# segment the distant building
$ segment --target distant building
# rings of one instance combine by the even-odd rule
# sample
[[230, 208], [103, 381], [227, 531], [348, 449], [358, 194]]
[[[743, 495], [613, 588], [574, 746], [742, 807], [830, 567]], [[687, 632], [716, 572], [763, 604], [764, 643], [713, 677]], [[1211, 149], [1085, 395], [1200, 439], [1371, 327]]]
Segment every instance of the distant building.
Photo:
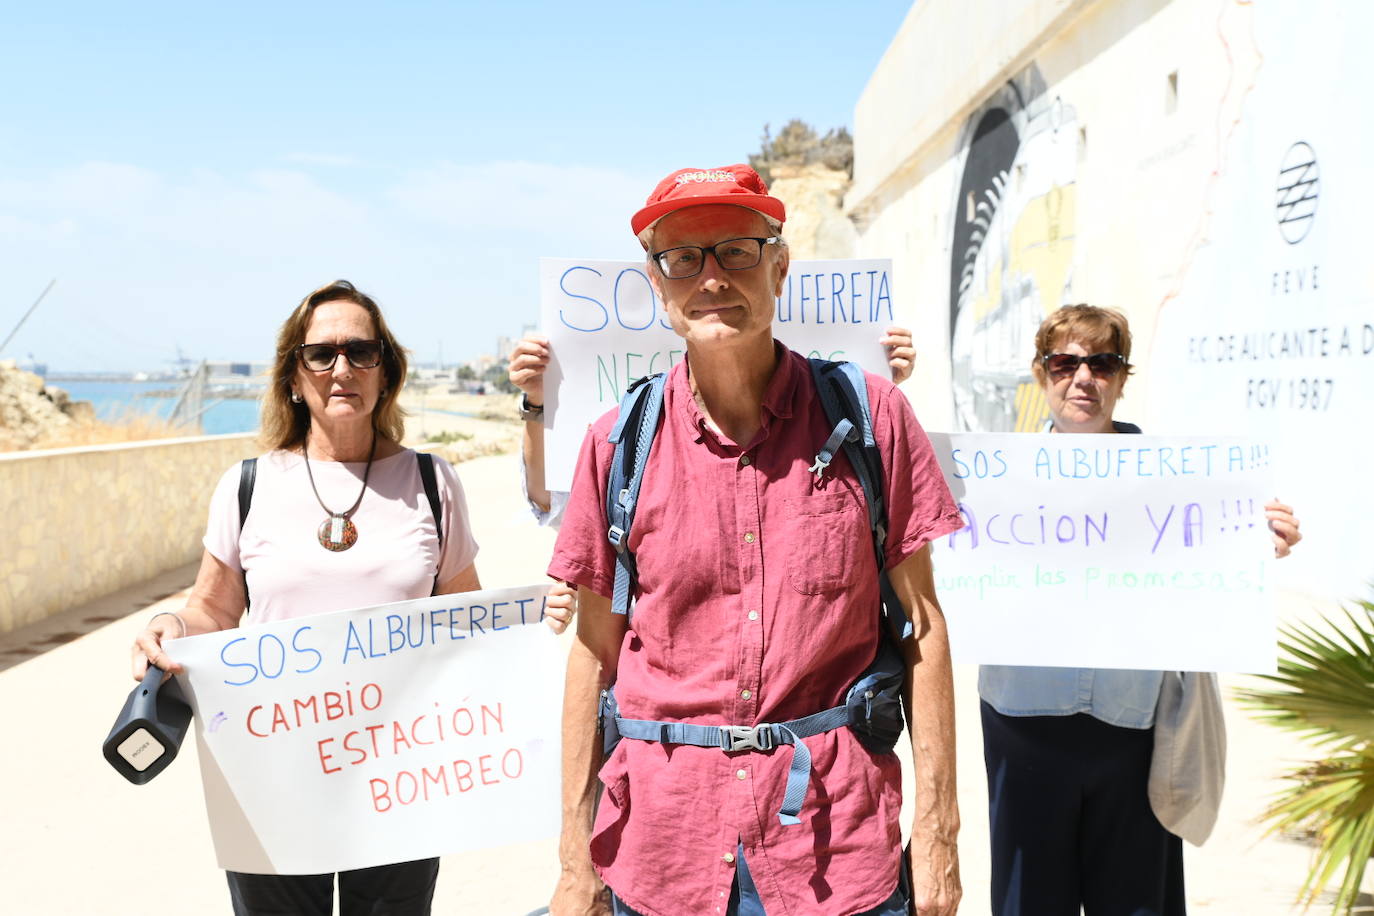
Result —
[[231, 387], [258, 388], [268, 384], [273, 364], [265, 362], [205, 360], [208, 373], [208, 384], [212, 387], [220, 388]]

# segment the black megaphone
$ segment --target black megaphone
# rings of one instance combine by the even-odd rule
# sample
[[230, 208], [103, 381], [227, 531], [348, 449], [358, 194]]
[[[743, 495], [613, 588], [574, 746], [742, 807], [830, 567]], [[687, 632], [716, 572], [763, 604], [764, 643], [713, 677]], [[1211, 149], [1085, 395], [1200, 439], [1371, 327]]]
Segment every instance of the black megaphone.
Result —
[[165, 769], [176, 756], [189, 726], [193, 713], [175, 677], [164, 680], [164, 671], [150, 664], [144, 677], [129, 694], [117, 719], [103, 746], [104, 756], [113, 768], [131, 782], [139, 786], [147, 783]]

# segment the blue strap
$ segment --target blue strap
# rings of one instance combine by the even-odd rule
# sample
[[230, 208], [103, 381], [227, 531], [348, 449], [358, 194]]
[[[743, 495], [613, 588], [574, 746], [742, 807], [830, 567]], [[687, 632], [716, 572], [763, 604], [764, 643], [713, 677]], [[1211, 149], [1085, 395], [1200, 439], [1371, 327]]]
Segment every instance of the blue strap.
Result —
[[[622, 399], [619, 414], [608, 440], [615, 445], [607, 492], [608, 539], [616, 550], [617, 557], [611, 610], [628, 616], [637, 579], [637, 571], [633, 554], [629, 549], [628, 541], [646, 465], [661, 417], [665, 375], [661, 373], [635, 382]], [[625, 437], [628, 430], [633, 438]]]
[[812, 715], [782, 723], [765, 723], [754, 726], [712, 725], [630, 719], [614, 716], [614, 726], [619, 736], [658, 743], [720, 748], [727, 752], [750, 750], [768, 751], [780, 745], [792, 745], [794, 749], [779, 819], [783, 825], [800, 824], [799, 815], [809, 784], [812, 763], [810, 751], [801, 739], [846, 726], [848, 722], [847, 707], [839, 706]]
[[868, 402], [866, 381], [861, 367], [851, 362], [833, 362], [812, 358], [810, 362], [814, 381], [826, 416], [835, 428], [816, 460], [820, 465], [824, 453], [829, 449], [821, 471], [833, 459], [834, 447], [842, 426], [849, 424], [856, 427], [857, 431], [840, 437], [838, 444], [844, 451], [860, 483], [868, 509], [876, 562], [880, 575], [880, 592], [888, 623], [894, 636], [904, 640], [913, 633], [914, 628], [898, 598], [885, 569], [885, 550], [887, 519], [881, 480], [881, 463]]
[[842, 418], [835, 426], [830, 435], [819, 451], [809, 471], [819, 477], [823, 475], [836, 453], [840, 449], [844, 442], [859, 435], [852, 424], [848, 419]]

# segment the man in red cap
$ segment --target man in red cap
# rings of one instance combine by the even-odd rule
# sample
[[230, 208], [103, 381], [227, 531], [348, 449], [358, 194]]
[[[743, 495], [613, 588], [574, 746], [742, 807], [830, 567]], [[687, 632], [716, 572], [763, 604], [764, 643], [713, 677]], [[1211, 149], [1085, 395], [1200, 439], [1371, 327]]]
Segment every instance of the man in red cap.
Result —
[[[630, 224], [646, 250], [650, 281], [688, 355], [665, 379], [661, 420], [643, 478], [628, 542], [635, 564], [632, 616], [611, 612], [617, 555], [607, 536], [606, 501], [616, 410], [599, 419], [585, 439], [549, 575], [578, 586], [577, 639], [570, 652], [564, 697], [562, 874], [551, 905], [551, 914], [877, 916], [955, 913], [959, 900], [952, 683], [945, 626], [934, 588], [928, 543], [963, 526], [928, 441], [902, 394], [887, 379], [866, 375], [866, 395], [881, 459], [887, 523], [882, 565], [915, 630], [901, 642], [898, 666], [918, 774], [908, 880], [901, 846], [899, 761], [844, 725], [816, 725], [845, 704], [879, 647], [879, 569], [862, 485], [847, 459], [823, 465], [816, 452], [832, 433], [807, 360], [773, 340], [771, 324], [790, 260], [781, 232], [786, 209], [751, 168], [733, 166], [675, 171], [659, 184]], [[619, 742], [604, 759], [598, 721], [602, 690], [613, 684]], [[597, 804], [596, 776], [606, 788]]]

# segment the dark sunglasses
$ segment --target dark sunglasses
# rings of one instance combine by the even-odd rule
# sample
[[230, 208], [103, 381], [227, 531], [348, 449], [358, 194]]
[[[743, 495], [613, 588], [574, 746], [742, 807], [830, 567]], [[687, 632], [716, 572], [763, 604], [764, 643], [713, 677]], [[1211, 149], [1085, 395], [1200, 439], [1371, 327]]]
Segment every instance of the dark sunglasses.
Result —
[[1098, 378], [1113, 378], [1123, 366], [1125, 361], [1123, 355], [1116, 353], [1097, 353], [1086, 356], [1063, 353], [1051, 353], [1042, 357], [1042, 364], [1050, 377], [1056, 379], [1074, 375], [1081, 364], [1086, 363], [1091, 373]]
[[353, 340], [343, 344], [307, 343], [301, 344], [298, 348], [302, 362], [307, 369], [318, 372], [330, 370], [335, 366], [339, 355], [343, 354], [352, 368], [359, 369], [369, 369], [377, 367], [382, 362], [383, 344], [381, 340], [376, 340]]

